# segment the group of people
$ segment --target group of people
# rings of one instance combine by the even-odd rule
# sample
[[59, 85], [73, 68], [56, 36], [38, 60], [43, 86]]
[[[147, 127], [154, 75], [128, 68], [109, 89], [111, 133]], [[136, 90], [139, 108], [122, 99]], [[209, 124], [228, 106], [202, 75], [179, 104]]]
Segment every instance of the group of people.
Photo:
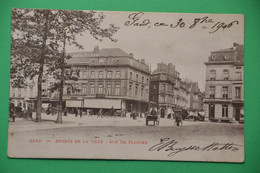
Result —
[[28, 117], [32, 119], [32, 114], [33, 110], [29, 107], [26, 108], [28, 109], [24, 109], [21, 105], [16, 107], [13, 103], [10, 103], [9, 106], [9, 117], [12, 118], [13, 122], [15, 122], [15, 118], [18, 117]]
[[[183, 123], [182, 114], [180, 112], [176, 112], [174, 116], [175, 124], [178, 126], [183, 125]], [[151, 113], [150, 111], [150, 115], [155, 116], [159, 116], [156, 110], [154, 109], [156, 108], [152, 108]]]

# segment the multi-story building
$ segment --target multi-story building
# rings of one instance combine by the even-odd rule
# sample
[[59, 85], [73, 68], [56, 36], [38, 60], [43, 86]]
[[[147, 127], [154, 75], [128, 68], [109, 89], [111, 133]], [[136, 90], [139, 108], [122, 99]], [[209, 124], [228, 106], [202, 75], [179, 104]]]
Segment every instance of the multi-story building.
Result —
[[97, 110], [101, 108], [104, 110], [113, 108], [116, 109], [125, 109], [128, 111], [132, 111], [143, 112], [148, 111], [149, 97], [150, 70], [144, 59], [138, 60], [133, 57], [133, 54], [128, 54], [118, 48], [100, 49], [95, 46], [94, 51], [88, 52], [81, 52], [71, 53], [72, 58], [67, 61], [68, 66], [79, 71], [79, 77], [77, 81], [71, 83], [71, 87], [67, 87], [64, 92], [64, 100], [66, 100], [66, 107], [71, 108], [81, 108]]
[[19, 107], [23, 110], [25, 110], [29, 108], [34, 108], [35, 101], [34, 103], [35, 98], [37, 95], [37, 91], [36, 86], [34, 80], [30, 81], [28, 80], [27, 79], [25, 83], [26, 85], [22, 88], [14, 87], [10, 86], [10, 103], [13, 103], [15, 107]]
[[185, 81], [180, 81], [180, 86], [178, 89], [176, 86], [175, 94], [176, 92], [175, 98], [177, 99], [176, 104], [176, 108], [178, 108], [182, 110], [186, 110], [187, 111], [190, 107], [190, 89], [188, 83], [184, 82]]
[[244, 107], [244, 63], [244, 46], [234, 43], [232, 48], [215, 51], [210, 54], [208, 62], [205, 62], [206, 68], [206, 78], [205, 101], [204, 99], [205, 107], [205, 112], [211, 120], [215, 119], [222, 120], [238, 120], [243, 113]]
[[[36, 101], [37, 95], [37, 90], [38, 92], [37, 85], [37, 76], [30, 80], [25, 78], [25, 84], [22, 88], [14, 87], [10, 86], [10, 102], [14, 104], [15, 107], [19, 107], [23, 110], [27, 110], [28, 108], [33, 109], [35, 109], [37, 100]], [[56, 82], [54, 78], [53, 77], [44, 75], [43, 79], [42, 88], [42, 106], [43, 108], [47, 108], [51, 103], [52, 106], [56, 106], [58, 105], [59, 97], [59, 93], [58, 91], [52, 92], [49, 90], [52, 85]], [[44, 65], [44, 69], [46, 68]]]
[[164, 117], [171, 113], [178, 111], [187, 110], [189, 109], [190, 97], [189, 90], [188, 86], [186, 82], [181, 81], [181, 78], [179, 77], [180, 73], [175, 70], [175, 66], [170, 63], [168, 65], [163, 63], [158, 63], [157, 65], [157, 69], [153, 72], [151, 76], [150, 89], [150, 98], [151, 102], [155, 103], [156, 106], [161, 117]]
[[195, 112], [197, 112], [199, 109], [199, 99], [198, 94], [199, 96], [199, 91], [198, 82], [191, 82], [189, 83], [190, 91], [190, 103], [189, 110]]
[[198, 111], [204, 111], [204, 103], [205, 93], [200, 91], [199, 89], [198, 96]]

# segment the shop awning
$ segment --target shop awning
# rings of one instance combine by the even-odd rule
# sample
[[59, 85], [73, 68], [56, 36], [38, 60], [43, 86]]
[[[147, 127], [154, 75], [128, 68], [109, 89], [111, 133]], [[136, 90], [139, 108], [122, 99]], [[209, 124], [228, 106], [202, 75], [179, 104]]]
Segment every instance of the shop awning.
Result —
[[84, 107], [89, 108], [94, 108], [111, 109], [113, 105], [114, 109], [121, 109], [121, 100], [119, 99], [84, 99]]
[[66, 103], [66, 107], [82, 107], [83, 106], [82, 101], [83, 100], [67, 100]]

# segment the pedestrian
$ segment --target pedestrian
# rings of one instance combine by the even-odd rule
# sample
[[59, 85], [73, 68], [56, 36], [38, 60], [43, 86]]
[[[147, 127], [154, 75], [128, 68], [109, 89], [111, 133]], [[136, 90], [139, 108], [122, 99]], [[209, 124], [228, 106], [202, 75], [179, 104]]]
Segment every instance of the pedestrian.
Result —
[[102, 119], [103, 112], [101, 108], [98, 113], [97, 119], [100, 115]]
[[10, 103], [9, 106], [9, 115], [13, 120], [14, 123], [15, 121], [15, 107], [13, 103]]
[[75, 117], [77, 117], [78, 113], [78, 109], [76, 107], [75, 109]]
[[52, 107], [52, 114], [53, 116], [55, 112], [55, 108], [53, 107]]
[[156, 110], [153, 108], [155, 107], [153, 107], [150, 114], [153, 116], [156, 116], [157, 114]]
[[64, 112], [64, 116], [67, 116], [67, 107], [65, 107]]
[[29, 116], [32, 120], [32, 114], [33, 110], [29, 107], [28, 108]]
[[80, 117], [81, 119], [82, 117], [82, 109], [79, 109]]
[[111, 112], [111, 116], [114, 116], [114, 109], [112, 105]]
[[176, 125], [179, 126], [180, 124], [183, 125], [182, 118], [180, 113], [177, 113], [175, 119]]
[[126, 117], [126, 109], [124, 108], [121, 112], [121, 117]]

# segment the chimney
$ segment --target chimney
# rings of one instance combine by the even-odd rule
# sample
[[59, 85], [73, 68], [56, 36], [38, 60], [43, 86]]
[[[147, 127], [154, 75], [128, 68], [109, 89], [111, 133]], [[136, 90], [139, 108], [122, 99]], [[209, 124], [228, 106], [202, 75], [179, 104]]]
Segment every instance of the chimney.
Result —
[[157, 68], [158, 70], [162, 70], [162, 63], [157, 63]]
[[144, 64], [145, 64], [145, 59], [141, 59], [141, 63]]
[[175, 75], [175, 67], [172, 63], [168, 63], [168, 73], [173, 76]]
[[129, 57], [133, 58], [134, 56], [134, 54], [133, 53], [129, 53]]
[[95, 54], [97, 52], [99, 52], [99, 46], [95, 46], [94, 49]]

